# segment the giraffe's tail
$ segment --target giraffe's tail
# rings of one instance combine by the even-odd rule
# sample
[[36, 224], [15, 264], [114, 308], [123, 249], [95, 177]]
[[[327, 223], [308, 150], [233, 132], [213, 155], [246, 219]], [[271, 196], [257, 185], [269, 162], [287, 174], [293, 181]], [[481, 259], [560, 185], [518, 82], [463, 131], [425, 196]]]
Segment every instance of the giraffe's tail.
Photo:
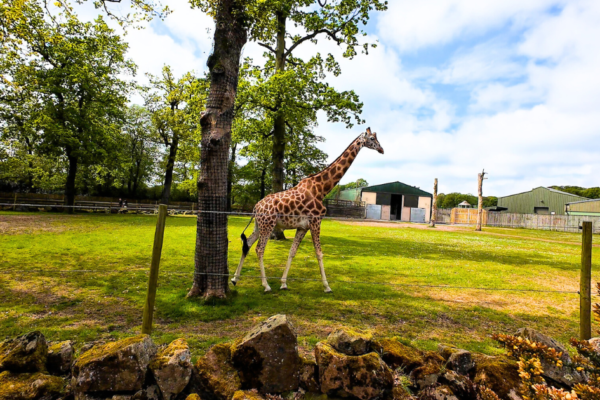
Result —
[[243, 243], [242, 248], [243, 255], [246, 256], [248, 253], [250, 249], [249, 245], [248, 244], [247, 238], [244, 232], [246, 232], [245, 231], [251, 223], [254, 218], [254, 216], [252, 216], [251, 219], [245, 228], [241, 235], [241, 239]]

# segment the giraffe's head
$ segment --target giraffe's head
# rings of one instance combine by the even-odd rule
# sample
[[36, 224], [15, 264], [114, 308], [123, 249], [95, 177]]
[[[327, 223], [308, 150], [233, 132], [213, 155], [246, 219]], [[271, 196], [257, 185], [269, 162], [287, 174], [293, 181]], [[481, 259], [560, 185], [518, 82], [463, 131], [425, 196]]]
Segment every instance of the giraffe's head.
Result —
[[379, 142], [377, 136], [375, 132], [371, 132], [371, 128], [367, 128], [365, 132], [361, 135], [361, 139], [360, 139], [362, 147], [366, 147], [377, 151], [382, 154], [384, 154], [384, 151]]

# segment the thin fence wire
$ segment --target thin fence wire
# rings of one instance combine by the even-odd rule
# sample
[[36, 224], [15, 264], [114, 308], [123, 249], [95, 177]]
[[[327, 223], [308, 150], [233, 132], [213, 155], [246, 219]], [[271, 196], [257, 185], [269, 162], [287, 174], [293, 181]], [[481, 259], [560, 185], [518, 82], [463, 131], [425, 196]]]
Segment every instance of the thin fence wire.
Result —
[[[476, 287], [444, 285], [421, 284], [383, 282], [375, 282], [351, 280], [337, 280], [335, 281], [330, 281], [330, 284], [349, 285], [372, 285], [402, 287], [427, 288], [488, 291], [517, 292], [549, 293], [562, 294], [579, 294], [579, 291], [557, 290], [532, 289]], [[135, 272], [142, 272], [147, 274], [148, 270], [139, 269], [134, 270], [122, 271], [88, 270], [29, 270], [25, 271], [19, 270], [8, 270], [0, 271], [1, 274], [26, 274], [39, 273], [44, 274], [48, 273], [53, 274], [80, 273], [125, 274]], [[161, 271], [160, 274], [187, 276], [204, 276], [227, 277], [233, 277], [233, 273], [226, 274], [210, 273], [182, 272], [170, 271]], [[321, 279], [307, 278], [287, 278], [286, 281], [321, 282]], [[240, 279], [263, 279], [258, 275], [240, 275]], [[265, 279], [270, 280], [280, 280], [282, 277], [266, 276]]]

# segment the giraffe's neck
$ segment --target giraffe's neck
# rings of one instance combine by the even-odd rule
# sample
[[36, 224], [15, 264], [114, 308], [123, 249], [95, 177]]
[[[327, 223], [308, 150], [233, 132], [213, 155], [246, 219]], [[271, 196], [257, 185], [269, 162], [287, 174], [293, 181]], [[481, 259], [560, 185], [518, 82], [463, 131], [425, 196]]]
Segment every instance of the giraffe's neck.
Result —
[[361, 148], [359, 138], [355, 139], [350, 145], [335, 161], [322, 171], [306, 179], [305, 180], [309, 187], [313, 188], [312, 191], [319, 200], [322, 200], [339, 182], [345, 174], [353, 162]]

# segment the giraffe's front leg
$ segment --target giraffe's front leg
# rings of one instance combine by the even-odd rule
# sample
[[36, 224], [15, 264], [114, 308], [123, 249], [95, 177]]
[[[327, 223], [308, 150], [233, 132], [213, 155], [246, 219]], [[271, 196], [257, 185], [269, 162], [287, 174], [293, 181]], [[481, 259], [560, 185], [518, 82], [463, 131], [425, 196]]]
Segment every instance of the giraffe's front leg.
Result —
[[[245, 260], [246, 254], [242, 254], [240, 261], [233, 278], [231, 280], [232, 284], [235, 286], [240, 277], [241, 272], [244, 261]], [[247, 240], [248, 248], [250, 249], [258, 238], [259, 235], [258, 230], [255, 230], [250, 236]]]
[[320, 228], [321, 220], [319, 219], [312, 223], [311, 224], [311, 229], [310, 227], [314, 247], [319, 265], [323, 284], [325, 293], [331, 293], [332, 291], [328, 284], [324, 268], [323, 261], [323, 254], [320, 241]]
[[280, 290], [284, 290], [288, 289], [286, 284], [287, 278], [288, 273], [290, 269], [292, 261], [296, 254], [300, 244], [304, 237], [307, 231], [302, 229], [297, 229], [293, 244], [292, 244], [288, 258], [286, 268], [283, 275], [281, 279], [281, 285]]

